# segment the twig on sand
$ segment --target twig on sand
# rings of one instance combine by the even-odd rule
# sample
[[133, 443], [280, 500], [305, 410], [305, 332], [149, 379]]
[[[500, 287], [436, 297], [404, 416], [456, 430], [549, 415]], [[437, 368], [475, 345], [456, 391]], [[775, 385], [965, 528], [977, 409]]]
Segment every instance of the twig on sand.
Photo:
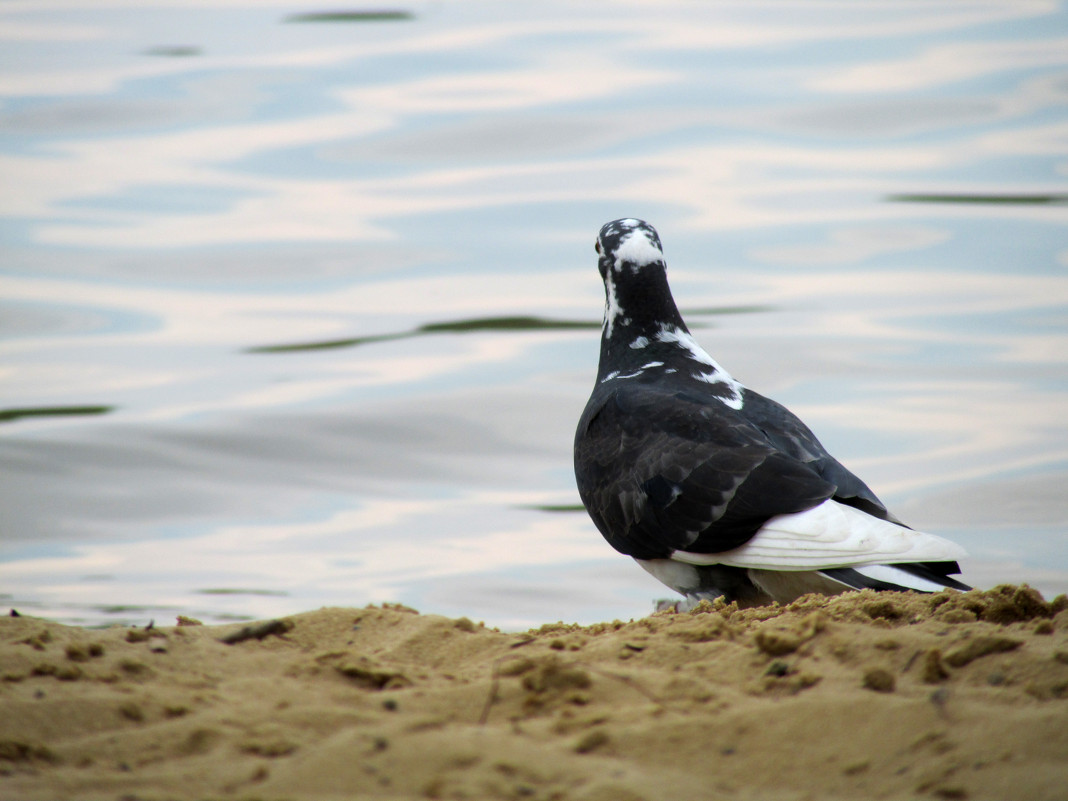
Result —
[[219, 641], [229, 645], [239, 643], [251, 639], [262, 640], [268, 636], [273, 635], [282, 636], [296, 625], [291, 620], [275, 619], [254, 625], [244, 627], [223, 637]]

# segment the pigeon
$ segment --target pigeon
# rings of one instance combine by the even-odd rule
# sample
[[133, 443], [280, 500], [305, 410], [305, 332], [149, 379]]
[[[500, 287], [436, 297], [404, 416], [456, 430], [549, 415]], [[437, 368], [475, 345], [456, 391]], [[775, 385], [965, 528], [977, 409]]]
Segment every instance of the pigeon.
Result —
[[747, 606], [789, 602], [812, 591], [828, 595], [863, 589], [930, 592], [972, 589], [955, 578], [964, 549], [943, 538], [911, 529], [894, 517], [869, 487], [828, 453], [810, 429], [787, 408], [739, 383], [691, 337], [669, 289], [662, 245], [655, 228], [640, 219], [619, 219], [602, 226], [595, 246], [606, 299], [596, 383], [579, 421], [574, 442], [574, 465], [579, 495], [589, 515], [608, 543], [683, 597], [679, 610], [720, 597]]

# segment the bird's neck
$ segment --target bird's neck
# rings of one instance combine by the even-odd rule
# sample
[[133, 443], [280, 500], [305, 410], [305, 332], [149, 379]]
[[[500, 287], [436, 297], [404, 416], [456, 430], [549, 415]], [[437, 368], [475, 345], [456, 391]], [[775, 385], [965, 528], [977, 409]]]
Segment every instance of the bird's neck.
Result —
[[671, 294], [664, 269], [645, 268], [620, 276], [610, 273], [605, 283], [606, 293], [606, 308], [601, 343], [599, 373], [601, 378], [610, 371], [624, 368], [632, 363], [647, 361], [649, 357], [648, 345], [657, 342], [665, 330], [689, 332]]

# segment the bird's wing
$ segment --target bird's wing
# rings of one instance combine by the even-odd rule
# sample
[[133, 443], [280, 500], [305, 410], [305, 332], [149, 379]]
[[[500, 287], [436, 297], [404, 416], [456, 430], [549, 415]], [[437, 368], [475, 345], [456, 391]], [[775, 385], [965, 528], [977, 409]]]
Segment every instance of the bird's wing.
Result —
[[888, 511], [885, 505], [865, 483], [828, 453], [812, 431], [795, 415], [788, 409], [775, 401], [746, 388], [741, 414], [764, 433], [770, 443], [782, 452], [810, 465], [822, 477], [837, 487], [834, 497], [837, 501], [852, 506], [881, 519], [899, 522]]
[[770, 517], [806, 510], [833, 496], [836, 488], [805, 463], [775, 449], [757, 429], [718, 400], [650, 386], [636, 381], [607, 392], [595, 392], [581, 418], [575, 444], [575, 464], [580, 496], [598, 527], [615, 549], [640, 559], [663, 558], [675, 550], [712, 553], [734, 549], [751, 538]]
[[677, 551], [671, 558], [693, 564], [723, 564], [736, 567], [789, 571], [916, 562], [949, 562], [965, 555], [961, 546], [940, 537], [913, 530], [869, 515], [857, 509], [830, 499], [810, 509], [770, 520], [752, 539], [731, 551], [714, 555]]

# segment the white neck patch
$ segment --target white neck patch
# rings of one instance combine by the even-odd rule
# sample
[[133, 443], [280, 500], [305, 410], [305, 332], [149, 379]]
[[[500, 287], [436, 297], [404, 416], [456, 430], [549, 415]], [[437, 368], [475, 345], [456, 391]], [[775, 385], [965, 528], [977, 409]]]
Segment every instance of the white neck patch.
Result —
[[603, 329], [603, 336], [607, 339], [611, 338], [614, 325], [617, 318], [622, 311], [618, 303], [612, 272], [608, 272], [605, 277], [606, 297], [606, 304]]
[[691, 359], [709, 367], [730, 379], [726, 371], [702, 348], [690, 334], [672, 325], [663, 325], [655, 338], [660, 342], [676, 344], [688, 351]]
[[710, 369], [709, 371], [696, 371], [691, 374], [694, 379], [711, 384], [720, 384], [727, 390], [728, 396], [718, 398], [730, 408], [741, 409], [743, 404], [743, 385], [735, 379], [723, 368], [686, 332], [674, 326], [664, 325], [655, 337], [659, 342], [675, 344], [687, 351], [690, 359]]

